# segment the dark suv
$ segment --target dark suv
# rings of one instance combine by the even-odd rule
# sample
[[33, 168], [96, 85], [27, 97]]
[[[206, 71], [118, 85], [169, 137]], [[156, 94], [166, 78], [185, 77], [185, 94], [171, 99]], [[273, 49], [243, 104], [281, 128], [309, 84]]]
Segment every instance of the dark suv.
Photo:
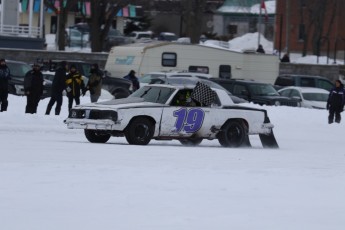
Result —
[[234, 95], [254, 103], [262, 105], [283, 105], [287, 106], [300, 107], [300, 102], [298, 99], [290, 98], [283, 96], [282, 97], [272, 85], [267, 83], [263, 83], [247, 80], [224, 79], [216, 78], [212, 78], [208, 79], [215, 82], [219, 84], [225, 88]]
[[276, 89], [278, 89], [289, 86], [312, 87], [319, 88], [321, 88], [330, 91], [334, 86], [334, 84], [327, 78], [319, 76], [307, 75], [297, 75], [285, 74], [283, 75], [279, 75], [276, 80], [274, 84]]
[[[103, 73], [102, 86], [102, 88], [110, 93], [116, 98], [122, 98], [126, 97], [131, 94], [129, 89], [131, 85], [131, 81], [127, 80], [127, 79], [111, 77], [106, 70]], [[75, 65], [79, 73], [83, 76], [84, 80], [84, 83], [87, 84], [88, 78], [90, 74], [90, 70], [92, 64], [87, 62], [76, 60], [66, 60], [69, 66], [70, 65]], [[63, 60], [50, 60], [49, 62], [45, 62], [45, 69], [50, 71], [55, 72], [57, 65]]]

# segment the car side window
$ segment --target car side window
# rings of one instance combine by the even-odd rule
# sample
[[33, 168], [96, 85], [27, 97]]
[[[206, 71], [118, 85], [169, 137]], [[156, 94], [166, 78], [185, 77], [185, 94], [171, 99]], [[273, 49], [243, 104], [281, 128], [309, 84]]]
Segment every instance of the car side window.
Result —
[[280, 95], [287, 97], [290, 97], [291, 90], [289, 89], [285, 90], [284, 90], [280, 92]]
[[304, 87], [315, 87], [315, 84], [314, 79], [310, 78], [301, 78], [301, 86]]
[[317, 81], [317, 87], [324, 89], [328, 91], [329, 91], [333, 88], [333, 84], [325, 80], [320, 79], [318, 80]]
[[291, 93], [291, 95], [289, 96], [293, 97], [297, 97], [301, 98], [301, 97], [300, 93], [296, 90], [292, 90]]
[[241, 85], [234, 85], [233, 90], [232, 94], [233, 93], [235, 95], [242, 95], [242, 91], [243, 92], [247, 91], [245, 86]]

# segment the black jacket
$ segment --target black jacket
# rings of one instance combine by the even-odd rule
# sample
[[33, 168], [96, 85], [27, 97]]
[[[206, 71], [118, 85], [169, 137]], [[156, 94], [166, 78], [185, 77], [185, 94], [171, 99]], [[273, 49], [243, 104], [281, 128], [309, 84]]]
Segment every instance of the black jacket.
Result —
[[24, 89], [25, 93], [30, 92], [31, 95], [42, 95], [43, 93], [43, 76], [41, 72], [39, 71], [37, 71], [31, 70], [27, 72], [24, 79]]
[[61, 66], [56, 70], [55, 75], [52, 84], [52, 95], [61, 95], [63, 91], [66, 87], [66, 71], [64, 67]]
[[6, 66], [0, 66], [0, 90], [8, 91], [8, 81], [10, 78], [10, 72], [9, 68], [5, 65]]
[[345, 91], [343, 86], [339, 87], [336, 87], [331, 90], [329, 96], [327, 103], [327, 109], [331, 108], [336, 111], [342, 111], [344, 106], [345, 100]]

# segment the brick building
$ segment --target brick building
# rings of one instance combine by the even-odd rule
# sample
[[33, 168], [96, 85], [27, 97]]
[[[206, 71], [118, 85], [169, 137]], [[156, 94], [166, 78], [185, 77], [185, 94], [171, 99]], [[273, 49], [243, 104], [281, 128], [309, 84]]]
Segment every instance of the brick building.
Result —
[[328, 55], [331, 58], [337, 57], [343, 60], [345, 47], [345, 15], [343, 12], [345, 8], [345, 1], [341, 0], [314, 1], [310, 0], [276, 0], [276, 30], [274, 44], [275, 49], [290, 53], [290, 52], [299, 53], [303, 55], [312, 54]]

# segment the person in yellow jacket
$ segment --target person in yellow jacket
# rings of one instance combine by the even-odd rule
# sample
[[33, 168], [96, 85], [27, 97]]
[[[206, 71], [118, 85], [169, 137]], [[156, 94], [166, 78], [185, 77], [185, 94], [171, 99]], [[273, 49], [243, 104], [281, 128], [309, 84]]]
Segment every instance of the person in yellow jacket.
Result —
[[80, 99], [81, 91], [84, 91], [85, 89], [85, 85], [82, 76], [77, 70], [75, 65], [71, 65], [69, 74], [66, 77], [66, 89], [68, 100], [68, 107], [69, 111], [71, 109], [73, 104], [73, 100], [75, 100], [77, 106], [78, 105], [80, 104]]

